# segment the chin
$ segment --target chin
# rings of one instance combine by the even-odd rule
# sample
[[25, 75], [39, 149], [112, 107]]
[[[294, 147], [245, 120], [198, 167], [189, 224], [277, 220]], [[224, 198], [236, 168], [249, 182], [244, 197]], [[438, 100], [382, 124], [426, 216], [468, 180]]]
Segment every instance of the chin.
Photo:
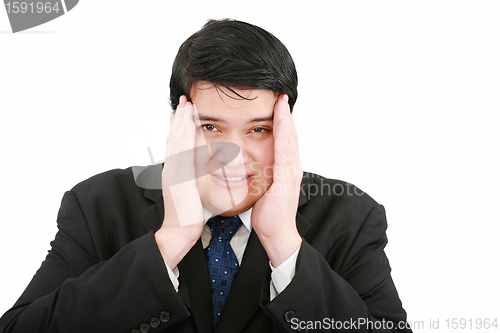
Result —
[[261, 186], [255, 179], [246, 186], [234, 186], [223, 187], [213, 183], [213, 177], [209, 175], [198, 178], [197, 183], [201, 198], [202, 203], [205, 208], [218, 215], [228, 216], [232, 216], [240, 214], [251, 208], [264, 194], [267, 189]]
[[228, 195], [222, 196], [211, 196], [213, 195], [203, 198], [202, 199], [202, 203], [205, 208], [218, 215], [225, 216], [232, 216], [240, 214], [252, 207], [255, 202], [252, 198], [246, 197], [242, 200], [233, 203], [230, 199]]

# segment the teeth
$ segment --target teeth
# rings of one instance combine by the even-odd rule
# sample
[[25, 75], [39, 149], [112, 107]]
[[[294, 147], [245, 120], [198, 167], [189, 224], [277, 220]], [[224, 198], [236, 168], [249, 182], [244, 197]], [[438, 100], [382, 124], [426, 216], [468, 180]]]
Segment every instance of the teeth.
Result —
[[214, 175], [220, 179], [224, 180], [225, 181], [239, 181], [247, 178], [251, 176], [248, 176], [232, 178], [220, 177], [222, 176]]

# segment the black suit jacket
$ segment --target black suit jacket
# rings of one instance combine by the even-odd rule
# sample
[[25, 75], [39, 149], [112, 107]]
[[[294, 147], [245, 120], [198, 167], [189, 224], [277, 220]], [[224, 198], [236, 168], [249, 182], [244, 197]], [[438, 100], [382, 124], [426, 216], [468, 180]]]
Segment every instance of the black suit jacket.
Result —
[[[179, 264], [180, 278], [179, 293], [174, 290], [153, 234], [161, 226], [164, 210], [161, 190], [145, 190], [137, 186], [130, 168], [125, 170], [113, 170], [93, 177], [77, 185], [64, 195], [58, 217], [58, 231], [48, 255], [20, 299], [0, 320], [0, 332], [61, 332], [65, 333], [92, 332], [173, 332], [213, 332], [211, 296], [206, 261], [200, 240]], [[322, 321], [325, 329], [333, 321], [348, 324], [362, 331], [386, 331], [372, 329], [390, 321], [395, 328], [407, 318], [390, 275], [390, 266], [383, 250], [387, 242], [385, 213], [382, 206], [350, 184], [304, 172], [297, 217], [297, 227], [304, 240], [297, 259], [295, 276], [287, 288], [274, 299], [269, 301], [270, 270], [268, 257], [254, 231], [250, 236], [239, 271], [215, 332], [288, 332], [313, 330], [312, 321]], [[353, 326], [360, 320], [366, 320], [368, 325]], [[403, 333], [411, 330], [397, 329]]]

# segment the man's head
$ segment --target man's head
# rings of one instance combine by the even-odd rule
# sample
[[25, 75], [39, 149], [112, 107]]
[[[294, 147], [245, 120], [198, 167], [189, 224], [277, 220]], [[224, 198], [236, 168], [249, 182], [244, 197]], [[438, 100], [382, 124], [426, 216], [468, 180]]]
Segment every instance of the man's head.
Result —
[[[194, 120], [197, 128], [195, 142], [196, 146], [203, 146], [213, 142], [237, 144], [240, 150], [239, 156], [227, 162], [227, 156], [232, 154], [234, 145], [229, 146], [232, 151], [210, 148], [210, 162], [200, 158], [195, 164], [204, 164], [211, 163], [212, 173], [196, 178], [197, 187], [204, 206], [213, 212], [223, 215], [235, 215], [247, 210], [265, 193], [273, 181], [274, 146], [273, 131], [273, 112], [280, 95], [288, 94], [288, 106], [292, 109], [297, 97], [297, 76], [293, 60], [284, 45], [275, 37], [261, 28], [239, 21], [224, 20], [220, 21], [210, 21], [199, 31], [186, 40], [182, 45], [174, 62], [170, 84], [171, 91], [170, 98], [172, 109], [176, 110], [181, 96], [186, 96], [188, 101], [194, 104]], [[222, 169], [215, 170], [214, 164], [225, 165]], [[197, 165], [203, 169], [204, 165]]]
[[244, 22], [233, 20], [209, 20], [204, 27], [186, 40], [181, 46], [173, 64], [170, 85], [170, 102], [172, 110], [176, 109], [180, 96], [184, 95], [191, 101], [190, 91], [192, 84], [198, 81], [208, 82], [216, 86], [228, 88], [263, 89], [271, 90], [278, 95], [287, 94], [291, 111], [297, 98], [297, 88], [298, 80], [294, 63], [286, 47], [274, 36], [261, 28]]

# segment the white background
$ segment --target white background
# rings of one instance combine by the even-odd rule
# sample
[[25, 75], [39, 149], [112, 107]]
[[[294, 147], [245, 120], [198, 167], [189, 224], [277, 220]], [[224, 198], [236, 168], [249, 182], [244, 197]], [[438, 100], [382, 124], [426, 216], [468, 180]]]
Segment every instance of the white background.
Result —
[[56, 217], [63, 193], [81, 181], [101, 171], [149, 163], [146, 147], [151, 146], [157, 160], [162, 156], [161, 142], [167, 131], [170, 68], [179, 45], [210, 18], [234, 18], [256, 24], [276, 35], [287, 47], [295, 60], [299, 76], [299, 97], [293, 114], [298, 128], [303, 169], [354, 183], [386, 207], [389, 226], [387, 251], [393, 270], [392, 274], [410, 321], [423, 321], [427, 332], [430, 320], [439, 319], [442, 332], [447, 318], [500, 317], [499, 266], [499, 180], [500, 42], [500, 4], [496, 1], [312, 1], [294, 2], [252, 1], [248, 2], [83, 0], [67, 15], [23, 33], [11, 34], [6, 12], [0, 7], [0, 143], [1, 147], [0, 252], [0, 314], [12, 307], [45, 257], [56, 231]]

